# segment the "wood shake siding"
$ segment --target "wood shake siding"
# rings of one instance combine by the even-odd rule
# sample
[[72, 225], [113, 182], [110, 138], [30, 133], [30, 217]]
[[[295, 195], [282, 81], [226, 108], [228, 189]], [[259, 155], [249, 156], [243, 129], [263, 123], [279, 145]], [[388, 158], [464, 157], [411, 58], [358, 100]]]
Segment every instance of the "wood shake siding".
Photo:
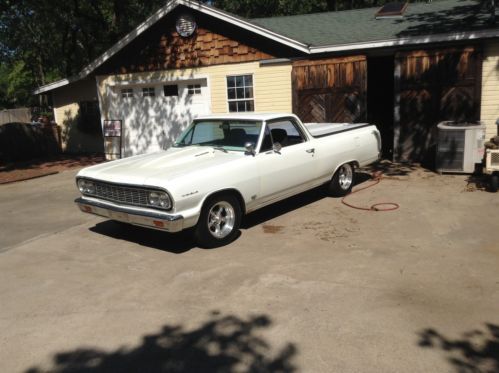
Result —
[[211, 32], [203, 28], [198, 28], [193, 36], [188, 38], [183, 38], [175, 31], [171, 31], [161, 36], [157, 45], [152, 44], [140, 46], [135, 57], [126, 64], [121, 65], [118, 72], [122, 73], [152, 71], [216, 65], [221, 64], [247, 62], [271, 58], [273, 56], [214, 32]]
[[484, 50], [484, 55], [482, 73], [482, 89], [481, 112], [481, 120], [486, 123], [487, 127], [486, 139], [499, 134], [495, 123], [499, 116], [499, 41], [494, 41], [485, 45]]

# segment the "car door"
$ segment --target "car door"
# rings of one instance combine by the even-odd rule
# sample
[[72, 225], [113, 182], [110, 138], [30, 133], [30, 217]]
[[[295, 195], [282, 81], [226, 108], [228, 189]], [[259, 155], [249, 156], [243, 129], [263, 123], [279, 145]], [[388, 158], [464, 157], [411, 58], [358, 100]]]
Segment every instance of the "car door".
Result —
[[[307, 189], [314, 181], [317, 177], [314, 162], [315, 150], [306, 136], [292, 118], [288, 119], [280, 119], [276, 121], [267, 122], [262, 143], [260, 149], [259, 153], [256, 157], [260, 179], [260, 191], [259, 200], [263, 203], [281, 198], [286, 195], [290, 195], [301, 190]], [[277, 143], [282, 148], [279, 150], [274, 150]]]

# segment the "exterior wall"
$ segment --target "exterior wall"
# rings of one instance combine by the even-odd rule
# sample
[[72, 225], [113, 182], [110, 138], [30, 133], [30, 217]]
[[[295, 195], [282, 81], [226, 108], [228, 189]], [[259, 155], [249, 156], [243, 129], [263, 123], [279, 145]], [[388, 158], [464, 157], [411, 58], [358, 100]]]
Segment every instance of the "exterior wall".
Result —
[[96, 84], [94, 79], [86, 79], [88, 80], [79, 81], [53, 91], [52, 94], [54, 117], [55, 121], [61, 128], [62, 151], [69, 153], [101, 153], [103, 149], [102, 133], [87, 133], [79, 129], [77, 125], [77, 121], [80, 110], [80, 102], [87, 101], [97, 101], [97, 93]]
[[112, 110], [111, 106], [115, 103], [110, 92], [110, 87], [118, 85], [143, 85], [149, 83], [153, 83], [202, 78], [207, 78], [211, 96], [211, 113], [227, 113], [228, 109], [226, 76], [231, 75], [252, 74], [254, 81], [255, 112], [291, 112], [292, 106], [291, 73], [292, 68], [291, 64], [287, 64], [268, 66], [260, 66], [259, 61], [250, 63], [222, 65], [196, 68], [162, 71], [104, 76], [98, 77], [98, 86], [101, 103], [101, 114], [103, 119], [114, 119], [107, 116]]
[[[291, 63], [267, 66], [261, 66], [259, 62], [239, 63], [193, 68], [126, 74], [101, 76], [97, 77], [102, 122], [106, 120], [121, 120], [123, 127], [121, 146], [121, 154], [128, 156], [170, 146], [195, 116], [204, 113], [228, 113], [227, 76], [247, 74], [253, 76], [254, 107], [256, 112], [291, 112], [292, 106], [291, 77]], [[175, 82], [178, 87], [184, 87], [175, 99], [163, 95], [162, 85]], [[186, 95], [185, 87], [192, 83], [201, 84], [203, 102], [197, 102], [198, 97]], [[141, 87], [155, 87], [156, 96], [153, 98], [136, 96]], [[134, 88], [134, 98], [121, 98], [122, 88]], [[107, 144], [106, 153], [119, 153], [112, 144], [112, 152]]]
[[482, 74], [482, 89], [481, 112], [481, 120], [486, 123], [487, 127], [486, 137], [487, 141], [491, 137], [498, 135], [498, 130], [495, 123], [498, 118], [499, 120], [499, 41], [492, 41], [485, 45], [484, 50], [484, 54]]

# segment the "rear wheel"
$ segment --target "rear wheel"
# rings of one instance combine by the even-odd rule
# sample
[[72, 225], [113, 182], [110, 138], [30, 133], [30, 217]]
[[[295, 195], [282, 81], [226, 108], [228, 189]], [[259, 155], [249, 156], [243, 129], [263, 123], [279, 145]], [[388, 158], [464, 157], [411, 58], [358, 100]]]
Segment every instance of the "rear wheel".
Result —
[[196, 239], [198, 244], [205, 247], [216, 247], [225, 245], [231, 242], [238, 236], [241, 219], [241, 208], [237, 198], [229, 194], [222, 194], [209, 199], [205, 204], [202, 210], [196, 229]]
[[354, 177], [354, 168], [351, 163], [346, 163], [341, 165], [334, 175], [328, 186], [328, 190], [331, 195], [338, 197], [343, 196], [349, 193], [353, 187]]

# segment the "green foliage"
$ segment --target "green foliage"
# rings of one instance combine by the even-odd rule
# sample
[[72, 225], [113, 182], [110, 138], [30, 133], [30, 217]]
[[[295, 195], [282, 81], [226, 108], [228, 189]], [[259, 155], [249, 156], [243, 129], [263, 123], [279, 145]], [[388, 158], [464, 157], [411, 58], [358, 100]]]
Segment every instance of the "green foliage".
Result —
[[4, 63], [0, 64], [0, 109], [17, 107], [20, 106], [29, 106], [35, 103], [35, 98], [32, 94], [32, 88], [34, 83], [30, 72], [23, 61], [16, 61], [11, 64]]
[[86, 65], [91, 62], [153, 12], [164, 4], [164, 0], [150, 0], [146, 2], [138, 0], [80, 0], [64, 1], [42, 0], [2, 0], [0, 4], [0, 74], [0, 107], [24, 106], [32, 104], [33, 98], [28, 92], [39, 86], [61, 78], [75, 75]]

